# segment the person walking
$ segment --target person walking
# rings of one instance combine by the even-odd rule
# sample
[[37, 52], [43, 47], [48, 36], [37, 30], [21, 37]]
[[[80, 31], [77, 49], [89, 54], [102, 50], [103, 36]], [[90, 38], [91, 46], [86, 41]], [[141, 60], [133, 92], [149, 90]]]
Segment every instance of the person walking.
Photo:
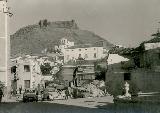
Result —
[[69, 92], [69, 90], [67, 88], [65, 91], [65, 99], [68, 99], [70, 95]]
[[4, 96], [4, 95], [1, 87], [0, 90], [0, 104], [2, 101], [2, 96]]
[[20, 86], [19, 89], [19, 94], [23, 93], [22, 92], [22, 86]]

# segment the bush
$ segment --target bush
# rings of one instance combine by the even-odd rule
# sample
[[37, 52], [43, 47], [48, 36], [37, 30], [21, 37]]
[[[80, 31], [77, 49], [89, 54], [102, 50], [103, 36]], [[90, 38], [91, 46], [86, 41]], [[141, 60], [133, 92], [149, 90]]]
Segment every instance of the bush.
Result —
[[51, 74], [51, 71], [53, 67], [49, 65], [51, 64], [49, 63], [44, 63], [44, 64], [40, 66], [41, 71], [43, 75]]
[[98, 80], [105, 80], [105, 77], [107, 69], [103, 67], [102, 67], [99, 65], [97, 65], [95, 71], [96, 69], [95, 75], [95, 79]]

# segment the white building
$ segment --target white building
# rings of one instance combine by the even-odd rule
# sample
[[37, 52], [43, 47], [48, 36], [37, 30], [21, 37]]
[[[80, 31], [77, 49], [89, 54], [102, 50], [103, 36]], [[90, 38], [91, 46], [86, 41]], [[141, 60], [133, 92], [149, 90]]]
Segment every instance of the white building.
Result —
[[145, 50], [156, 49], [156, 48], [160, 48], [160, 42], [155, 42], [157, 43], [146, 43], [144, 44]]
[[71, 60], [75, 60], [79, 58], [82, 58], [86, 60], [95, 60], [100, 59], [105, 57], [105, 54], [103, 53], [104, 51], [103, 47], [99, 47], [87, 45], [80, 45], [78, 46], [74, 46], [64, 49], [64, 63], [65, 63]]
[[60, 45], [59, 46], [55, 46], [55, 50], [57, 50], [57, 49], [61, 51], [63, 53], [64, 53], [64, 49], [70, 47], [74, 46], [74, 42], [69, 41], [67, 38], [68, 37], [63, 37], [60, 41]]
[[52, 79], [52, 75], [42, 75], [41, 68], [40, 66], [44, 64], [45, 63], [49, 63], [51, 67], [52, 66], [53, 66], [52, 73], [54, 74], [59, 71], [59, 68], [57, 63], [55, 62], [57, 61], [51, 61], [50, 62], [49, 57], [42, 57], [26, 55], [25, 57], [20, 57], [13, 59], [11, 59], [11, 85], [12, 89], [19, 89], [17, 88], [22, 87], [22, 89], [29, 88], [37, 88], [37, 87], [39, 84], [43, 84], [44, 86], [45, 81], [48, 81]]
[[11, 71], [11, 77], [12, 77], [11, 79], [12, 83], [11, 81], [11, 86], [14, 90], [14, 88], [17, 89], [20, 87], [22, 87], [22, 89], [29, 88], [34, 88], [38, 86], [38, 85], [41, 81], [42, 76], [41, 73], [40, 67], [37, 61], [35, 60], [37, 59], [27, 58], [20, 58], [16, 59], [12, 59], [12, 61], [11, 66], [12, 64]]
[[119, 63], [123, 61], [129, 61], [129, 59], [128, 58], [124, 58], [124, 57], [117, 54], [109, 54], [108, 59], [107, 58], [108, 65]]

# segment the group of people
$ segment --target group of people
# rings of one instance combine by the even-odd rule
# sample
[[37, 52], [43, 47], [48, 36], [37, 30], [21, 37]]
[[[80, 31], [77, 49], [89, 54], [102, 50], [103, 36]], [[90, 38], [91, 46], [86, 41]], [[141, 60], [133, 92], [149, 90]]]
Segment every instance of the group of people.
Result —
[[17, 89], [11, 89], [11, 94], [12, 96], [18, 94], [22, 94], [22, 86]]

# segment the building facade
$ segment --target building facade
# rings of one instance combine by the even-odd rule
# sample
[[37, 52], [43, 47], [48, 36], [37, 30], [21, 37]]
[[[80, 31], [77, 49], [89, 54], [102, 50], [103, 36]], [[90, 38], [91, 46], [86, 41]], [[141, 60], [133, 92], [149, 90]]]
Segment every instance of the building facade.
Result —
[[156, 42], [158, 43], [145, 43], [144, 46], [144, 51], [140, 53], [139, 52], [140, 66], [142, 67], [154, 69], [155, 71], [159, 71], [160, 73], [160, 42]]
[[11, 85], [12, 89], [16, 90], [21, 87], [22, 89], [29, 88], [35, 88], [41, 83], [42, 75], [40, 69], [39, 63], [35, 60], [28, 58], [16, 58], [18, 59], [13, 59], [11, 65], [12, 65], [11, 68]]
[[73, 61], [79, 59], [77, 58], [82, 58], [86, 60], [97, 60], [105, 57], [105, 53], [104, 55], [103, 50], [104, 50], [103, 47], [97, 47], [85, 45], [80, 45], [78, 46], [73, 46], [65, 49], [64, 52], [64, 63], [66, 63], [73, 60]]
[[55, 46], [55, 50], [59, 50], [60, 52], [64, 53], [64, 49], [70, 47], [74, 46], [74, 42], [68, 40], [67, 37], [64, 37], [60, 40], [60, 44], [57, 46]]
[[[62, 66], [61, 70], [57, 73], [59, 77], [60, 75], [61, 77], [66, 83], [67, 84], [69, 85], [70, 83], [70, 86], [73, 86], [73, 83], [75, 86], [74, 82], [74, 78], [76, 82], [76, 86], [80, 86], [84, 83], [88, 81], [95, 80], [95, 72], [94, 63], [89, 63], [88, 61], [84, 61], [81, 65], [77, 64], [79, 65], [66, 65]], [[75, 74], [75, 78], [74, 76]]]
[[[33, 56], [27, 55], [23, 57], [14, 58], [16, 59], [11, 59], [11, 86], [13, 90], [16, 90], [20, 88], [21, 87], [22, 89], [31, 88], [37, 88], [39, 84], [44, 85], [45, 85], [45, 82], [53, 79], [52, 75], [56, 74], [59, 70], [59, 65], [62, 65], [56, 62], [55, 59], [51, 60], [53, 58], [51, 57], [42, 56], [42, 57], [37, 56]], [[52, 74], [43, 74], [41, 67], [42, 65], [46, 65], [44, 64], [49, 64], [52, 68], [53, 69], [48, 72]]]
[[[125, 60], [118, 62], [114, 62], [112, 60], [108, 60], [113, 62], [108, 62], [108, 69], [106, 75], [106, 84], [110, 93], [114, 93], [114, 94], [118, 93], [118, 95], [122, 95], [125, 81], [127, 81], [130, 85], [130, 90], [129, 90], [131, 93], [132, 94], [138, 93], [140, 91], [145, 93], [150, 92], [159, 92], [160, 86], [160, 81], [159, 83], [160, 77], [160, 54], [159, 43], [155, 42], [156, 43], [145, 43], [142, 45], [141, 46], [140, 51], [139, 49], [132, 52], [132, 56], [135, 56], [130, 58], [127, 62], [126, 58], [122, 58]], [[108, 58], [111, 59], [113, 58]]]

